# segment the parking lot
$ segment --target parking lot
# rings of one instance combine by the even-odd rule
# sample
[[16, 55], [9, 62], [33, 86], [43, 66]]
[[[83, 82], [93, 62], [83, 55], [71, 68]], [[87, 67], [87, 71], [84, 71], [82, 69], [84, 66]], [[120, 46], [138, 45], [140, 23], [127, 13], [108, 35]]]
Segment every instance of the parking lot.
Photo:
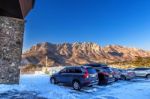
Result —
[[[115, 82], [109, 85], [105, 86], [96, 86], [82, 89], [81, 91], [76, 91], [71, 88], [73, 87], [69, 87], [61, 85], [53, 85], [49, 83], [49, 76], [47, 75], [23, 75], [21, 76], [20, 85], [0, 85], [0, 93], [1, 99], [13, 99], [15, 99], [11, 97], [17, 96], [24, 97], [21, 99], [85, 99], [83, 98], [90, 99], [135, 99], [133, 98], [140, 99], [149, 99], [150, 95], [150, 80], [149, 80], [142, 78], [137, 78], [130, 81], [121, 81]], [[15, 92], [13, 94], [9, 94], [13, 92], [11, 91]]]

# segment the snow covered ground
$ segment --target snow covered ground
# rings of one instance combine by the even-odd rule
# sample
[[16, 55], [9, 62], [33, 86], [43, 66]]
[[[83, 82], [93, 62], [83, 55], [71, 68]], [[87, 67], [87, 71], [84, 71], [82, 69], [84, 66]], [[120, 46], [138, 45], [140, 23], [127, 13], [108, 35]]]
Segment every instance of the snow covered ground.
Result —
[[[84, 89], [80, 92], [74, 90], [73, 91], [71, 87], [68, 87], [60, 85], [53, 85], [49, 83], [49, 76], [45, 75], [23, 75], [21, 76], [20, 85], [0, 85], [0, 99], [48, 99], [46, 98], [51, 99], [150, 99], [150, 80], [142, 79], [135, 79], [131, 81], [119, 81], [107, 86], [97, 86], [90, 88], [86, 88]], [[28, 95], [30, 97], [15, 98], [11, 98], [15, 96], [16, 97], [20, 95], [21, 96], [26, 95], [26, 96]], [[11, 95], [10, 96], [10, 97], [7, 96]]]

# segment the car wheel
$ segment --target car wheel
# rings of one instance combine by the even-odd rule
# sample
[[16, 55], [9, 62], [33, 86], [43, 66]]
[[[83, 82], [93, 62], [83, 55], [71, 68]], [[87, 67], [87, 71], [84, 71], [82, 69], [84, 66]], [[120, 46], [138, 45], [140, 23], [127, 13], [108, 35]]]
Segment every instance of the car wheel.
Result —
[[98, 78], [99, 82], [98, 85], [103, 85], [107, 83], [106, 79], [105, 79], [104, 75], [100, 75], [102, 74], [98, 75], [99, 80]]
[[126, 77], [122, 75], [121, 78], [122, 80], [126, 80]]
[[150, 74], [149, 74], [145, 77], [148, 79], [150, 79]]
[[50, 82], [52, 83], [50, 84], [56, 84], [56, 79], [55, 78], [51, 78]]
[[118, 81], [118, 78], [115, 78], [115, 81]]
[[73, 88], [76, 90], [80, 90], [81, 88], [80, 83], [77, 81], [73, 81]]

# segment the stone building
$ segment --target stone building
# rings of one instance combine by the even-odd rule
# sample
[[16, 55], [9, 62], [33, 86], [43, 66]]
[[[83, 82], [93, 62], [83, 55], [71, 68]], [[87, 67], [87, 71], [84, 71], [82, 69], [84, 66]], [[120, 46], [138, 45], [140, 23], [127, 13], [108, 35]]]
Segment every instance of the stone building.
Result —
[[19, 67], [21, 59], [22, 49], [23, 42], [24, 24], [25, 21], [24, 20], [25, 17], [29, 12], [32, 8], [34, 3], [34, 0], [0, 0], [0, 84], [15, 84], [19, 83], [19, 79], [20, 71], [18, 67]]

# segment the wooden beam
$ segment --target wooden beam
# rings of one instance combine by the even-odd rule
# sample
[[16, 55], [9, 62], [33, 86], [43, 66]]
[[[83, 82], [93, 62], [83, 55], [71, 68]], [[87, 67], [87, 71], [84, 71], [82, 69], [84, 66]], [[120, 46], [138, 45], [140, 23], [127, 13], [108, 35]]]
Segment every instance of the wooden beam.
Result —
[[4, 16], [11, 17], [15, 18], [24, 19], [32, 8], [33, 8], [35, 0], [0, 0], [0, 16]]
[[19, 0], [20, 6], [22, 13], [23, 17], [27, 16], [27, 15], [29, 12], [33, 7], [35, 1], [33, 0]]

